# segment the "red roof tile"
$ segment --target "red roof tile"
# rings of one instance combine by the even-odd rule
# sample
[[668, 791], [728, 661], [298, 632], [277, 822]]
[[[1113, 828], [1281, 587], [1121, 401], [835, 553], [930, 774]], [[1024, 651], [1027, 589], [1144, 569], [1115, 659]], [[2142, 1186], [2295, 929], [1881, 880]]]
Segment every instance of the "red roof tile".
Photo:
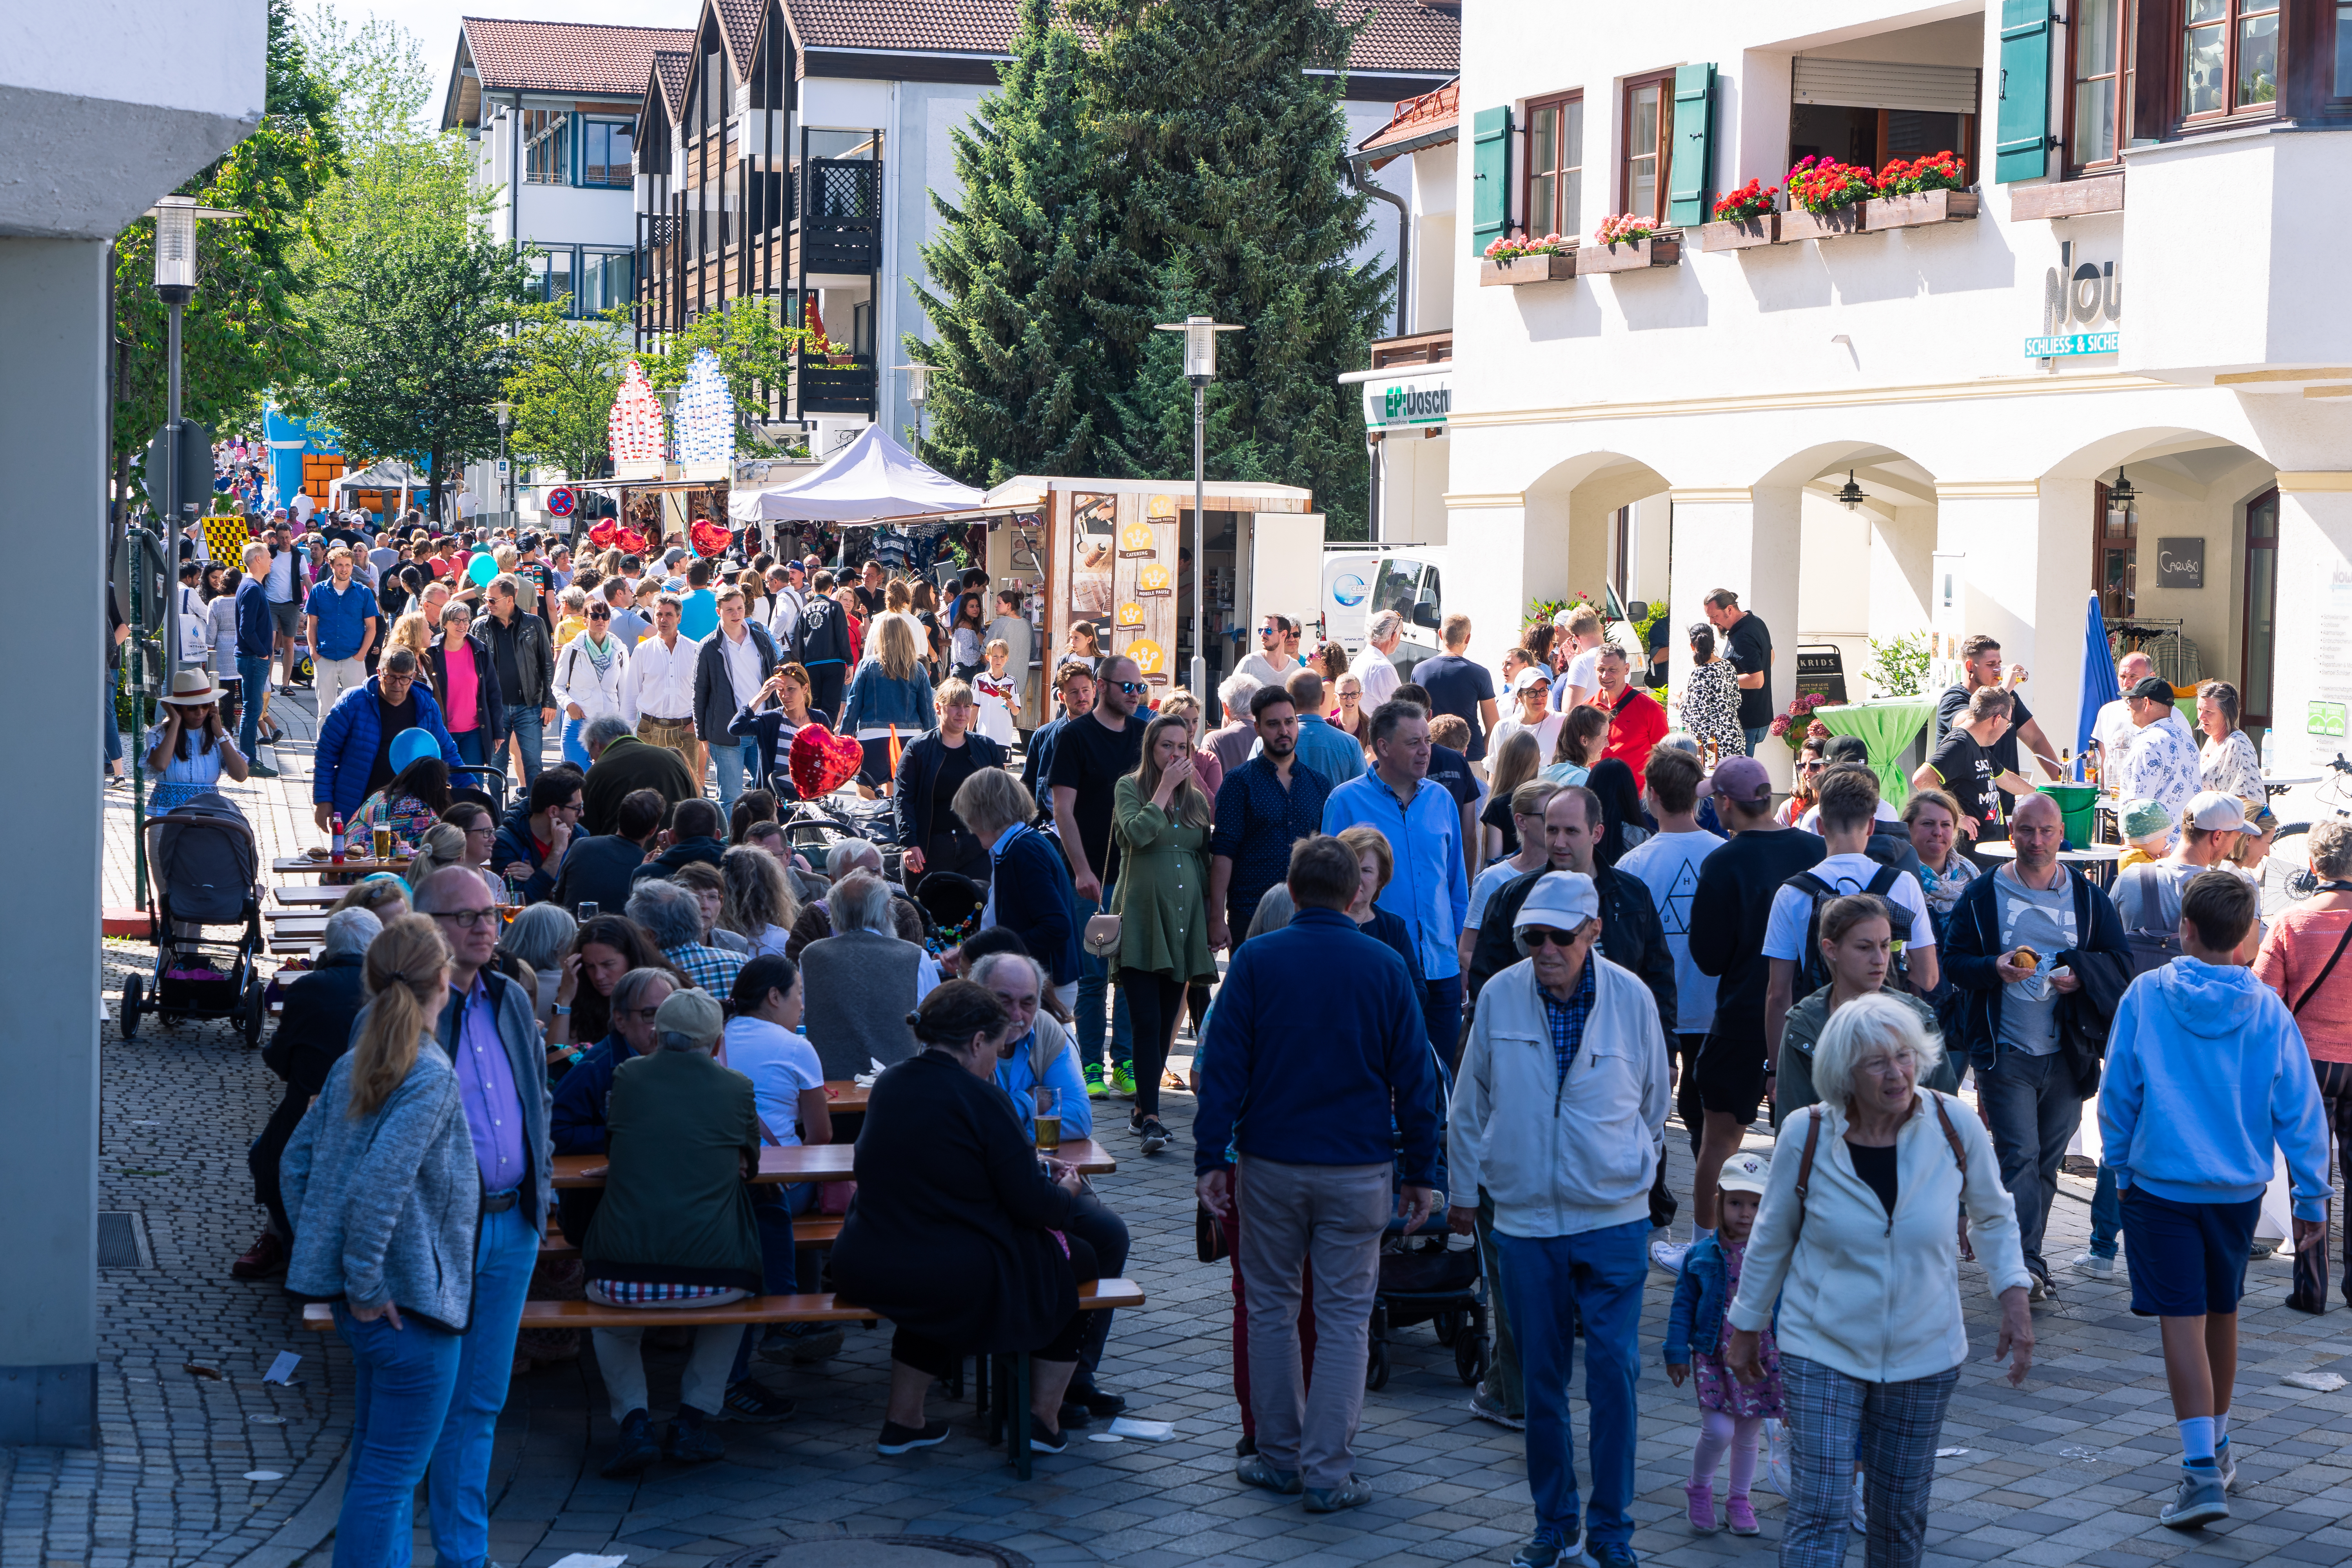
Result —
[[728, 48], [738, 79], [747, 79], [752, 70], [757, 42], [766, 0], [712, 0], [726, 35]]
[[464, 17], [461, 22], [469, 53], [483, 87], [492, 90], [534, 90], [637, 95], [644, 91], [656, 50], [689, 50], [694, 37], [690, 29]]
[[[803, 48], [951, 51], [999, 56], [1009, 54], [1018, 26], [1020, 0], [785, 0], [797, 38]], [[1343, 19], [1352, 23], [1372, 13], [1359, 38], [1350, 63], [1356, 69], [1427, 72], [1450, 75], [1459, 70], [1460, 17], [1456, 0], [1330, 0]], [[722, 7], [754, 0], [714, 0]]]

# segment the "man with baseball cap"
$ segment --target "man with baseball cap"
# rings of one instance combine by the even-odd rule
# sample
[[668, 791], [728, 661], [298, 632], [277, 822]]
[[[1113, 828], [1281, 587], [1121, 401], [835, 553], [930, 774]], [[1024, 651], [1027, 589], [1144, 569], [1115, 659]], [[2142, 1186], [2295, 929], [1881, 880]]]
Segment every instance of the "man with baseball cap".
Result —
[[2109, 767], [2105, 780], [2124, 799], [2157, 799], [2178, 815], [2200, 791], [2200, 749], [2179, 711], [2172, 686], [2159, 677], [2148, 676], [2124, 694], [2136, 729], [2121, 765]]
[[[1704, 1114], [1693, 1191], [1693, 1242], [1715, 1234], [1717, 1217], [1716, 1173], [1740, 1145], [1741, 1136], [1762, 1105], [1768, 1086], [1767, 993], [1770, 967], [1763, 954], [1773, 900], [1789, 878], [1820, 864], [1828, 852], [1823, 838], [1790, 828], [1773, 818], [1771, 783], [1763, 763], [1750, 756], [1722, 760], [1700, 793], [1713, 801], [1730, 840], [1702, 862], [1691, 910], [1688, 952], [1697, 969], [1718, 979], [1715, 1023], [1694, 1067]], [[1653, 1251], [1654, 1261], [1670, 1272], [1679, 1268], [1685, 1248], [1663, 1241]]]
[[1589, 875], [1554, 870], [1542, 875], [1511, 921], [1521, 959], [1486, 986], [1455, 1083], [1448, 1123], [1449, 1226], [1458, 1235], [1475, 1232], [1482, 1195], [1491, 1202], [1502, 1306], [1514, 1327], [1526, 1386], [1526, 1462], [1538, 1520], [1534, 1537], [1512, 1560], [1523, 1568], [1552, 1568], [1577, 1561], [1580, 1509], [1569, 1403], [1579, 1321], [1586, 1342], [1593, 1490], [1582, 1550], [1603, 1568], [1632, 1568], [1640, 1322], [1653, 1175], [1662, 1153], [1671, 1068], [1656, 1005], [1641, 978], [1591, 951], [1601, 931], [1601, 897]]
[[[2161, 859], [2134, 865], [2118, 873], [2113, 897], [2126, 931], [2173, 933], [2179, 930], [2181, 897], [2189, 882], [2200, 872], [2226, 863], [2242, 837], [2260, 835], [2262, 829], [2246, 818], [2242, 804], [2232, 795], [2209, 790], [2189, 796], [2180, 813], [2181, 831], [2169, 854]], [[2139, 739], [2144, 743], [2149, 735], [2144, 727]]]

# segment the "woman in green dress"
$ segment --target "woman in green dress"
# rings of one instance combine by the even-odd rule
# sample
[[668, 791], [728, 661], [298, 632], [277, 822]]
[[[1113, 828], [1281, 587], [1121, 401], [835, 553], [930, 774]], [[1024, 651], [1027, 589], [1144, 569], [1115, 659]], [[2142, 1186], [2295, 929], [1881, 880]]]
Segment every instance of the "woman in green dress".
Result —
[[1191, 983], [1213, 981], [1215, 971], [1208, 939], [1206, 843], [1213, 817], [1211, 802], [1197, 782], [1187, 720], [1163, 715], [1147, 727], [1138, 771], [1119, 780], [1114, 794], [1112, 828], [1120, 857], [1113, 910], [1120, 917], [1120, 936], [1110, 960], [1114, 979], [1127, 1000], [1132, 1029], [1136, 1093], [1129, 1130], [1140, 1137], [1145, 1154], [1158, 1153], [1170, 1140], [1158, 1114], [1162, 1073]]

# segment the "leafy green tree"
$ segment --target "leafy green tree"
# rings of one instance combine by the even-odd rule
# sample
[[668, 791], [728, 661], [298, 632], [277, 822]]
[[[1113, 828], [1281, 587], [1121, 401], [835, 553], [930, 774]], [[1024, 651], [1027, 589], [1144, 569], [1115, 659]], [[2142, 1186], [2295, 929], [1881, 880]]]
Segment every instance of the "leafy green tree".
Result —
[[[1349, 258], [1369, 236], [1368, 198], [1344, 182], [1348, 136], [1339, 80], [1353, 32], [1323, 0], [1071, 0], [1072, 17], [1101, 39], [1090, 96], [1109, 167], [1117, 170], [1118, 238], [1153, 270], [1161, 321], [1178, 319], [1180, 303], [1246, 329], [1222, 341], [1209, 456], [1213, 474], [1309, 486], [1340, 538], [1361, 534], [1367, 498], [1361, 411], [1336, 377], [1361, 367], [1393, 285], [1393, 269], [1360, 268]], [[1118, 447], [1128, 471], [1161, 476], [1189, 471], [1192, 455], [1190, 391], [1170, 369], [1181, 353], [1173, 333], [1143, 347], [1143, 366], [1119, 400]]]
[[615, 307], [593, 320], [568, 320], [554, 303], [527, 307], [515, 345], [519, 364], [505, 383], [505, 396], [515, 405], [510, 447], [521, 458], [560, 468], [574, 481], [601, 473], [608, 447], [609, 416], [627, 355], [625, 334], [628, 320], [627, 307]]
[[[310, 284], [301, 264], [312, 204], [339, 174], [342, 153], [332, 89], [312, 68], [284, 0], [270, 0], [264, 117], [255, 132], [176, 193], [243, 216], [199, 225], [197, 290], [183, 314], [183, 414], [216, 430], [255, 424], [265, 390], [308, 375], [315, 365], [320, 340], [303, 308]], [[153, 292], [153, 220], [142, 217], [118, 237], [115, 247], [115, 297], [118, 337], [113, 438], [119, 496], [137, 493], [144, 481], [133, 461], [166, 416], [167, 312]]]
[[772, 301], [738, 300], [723, 310], [705, 310], [682, 331], [670, 335], [667, 352], [638, 355], [649, 383], [657, 392], [683, 385], [698, 351], [710, 348], [727, 379], [735, 409], [738, 451], [745, 455], [772, 455], [781, 449], [763, 436], [761, 426], [772, 416], [773, 395], [788, 384], [796, 355], [803, 346], [818, 347], [814, 333], [803, 326], [784, 324]]
[[414, 139], [436, 83], [418, 38], [397, 23], [373, 16], [355, 26], [345, 21], [326, 0], [317, 0], [310, 10], [292, 22], [310, 64], [334, 103], [334, 124], [343, 143], [355, 156], [385, 142]]
[[1048, 0], [1024, 0], [1013, 57], [998, 90], [983, 98], [970, 127], [953, 132], [953, 156], [964, 194], [957, 204], [931, 195], [945, 226], [922, 252], [934, 289], [915, 288], [936, 336], [906, 341], [916, 360], [935, 365], [925, 459], [973, 484], [988, 485], [1019, 473], [1094, 474], [1112, 461], [1114, 395], [1125, 389], [1152, 322], [1142, 307], [1152, 290], [1141, 259], [1119, 243], [1110, 182], [1119, 174], [1087, 106], [1091, 58], [1076, 34], [1055, 22]]

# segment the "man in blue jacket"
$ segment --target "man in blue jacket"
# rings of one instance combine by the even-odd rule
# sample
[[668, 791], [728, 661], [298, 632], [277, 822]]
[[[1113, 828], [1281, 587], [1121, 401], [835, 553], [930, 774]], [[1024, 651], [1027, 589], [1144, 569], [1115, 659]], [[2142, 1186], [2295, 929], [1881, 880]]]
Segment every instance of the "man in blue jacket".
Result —
[[2185, 1531], [2230, 1515], [2227, 1495], [2236, 1479], [2227, 1419], [2237, 1358], [2237, 1310], [2263, 1194], [2275, 1169], [2273, 1148], [2283, 1152], [2291, 1176], [2294, 1247], [2325, 1246], [2329, 1184], [2329, 1130], [2305, 1043], [2285, 1005], [2237, 955], [2255, 924], [2260, 893], [2236, 872], [2216, 868], [2197, 875], [2184, 893], [2179, 937], [2185, 955], [2132, 981], [2115, 1014], [2100, 1117], [2103, 1146], [2121, 1194], [2136, 1316], [2157, 1316], [2185, 1462], [2176, 1498], [2159, 1512], [2162, 1523]]
[[323, 832], [337, 813], [348, 819], [372, 792], [389, 783], [394, 774], [390, 753], [396, 735], [412, 728], [425, 730], [434, 738], [445, 761], [453, 768], [463, 763], [432, 693], [417, 681], [417, 659], [412, 651], [397, 647], [385, 656], [378, 674], [343, 694], [321, 722], [315, 748], [313, 783], [314, 819]]
[[[1360, 1413], [1381, 1240], [1392, 1212], [1396, 1138], [1402, 1137], [1405, 1228], [1416, 1230], [1434, 1207], [1441, 1097], [1415, 988], [1398, 953], [1360, 931], [1346, 911], [1362, 880], [1355, 855], [1335, 837], [1317, 835], [1295, 847], [1287, 885], [1298, 912], [1288, 926], [1242, 943], [1234, 955], [1202, 1045], [1208, 1058], [1194, 1122], [1198, 1197], [1219, 1218], [1240, 1205], [1239, 1261], [1248, 1313], [1250, 1383], [1258, 1447], [1236, 1467], [1244, 1482], [1305, 1498], [1309, 1511], [1327, 1512], [1368, 1503], [1375, 1494], [1352, 1473], [1352, 1440]], [[1311, 1263], [1318, 1341], [1311, 1389], [1303, 1387], [1297, 1325], [1303, 1269]]]
[[245, 700], [240, 724], [239, 749], [249, 761], [249, 775], [266, 778], [278, 776], [277, 771], [257, 762], [258, 722], [268, 696], [269, 674], [275, 647], [276, 623], [267, 596], [266, 581], [270, 554], [268, 546], [257, 540], [247, 545], [243, 557], [243, 574], [235, 599], [236, 635], [236, 664]]

